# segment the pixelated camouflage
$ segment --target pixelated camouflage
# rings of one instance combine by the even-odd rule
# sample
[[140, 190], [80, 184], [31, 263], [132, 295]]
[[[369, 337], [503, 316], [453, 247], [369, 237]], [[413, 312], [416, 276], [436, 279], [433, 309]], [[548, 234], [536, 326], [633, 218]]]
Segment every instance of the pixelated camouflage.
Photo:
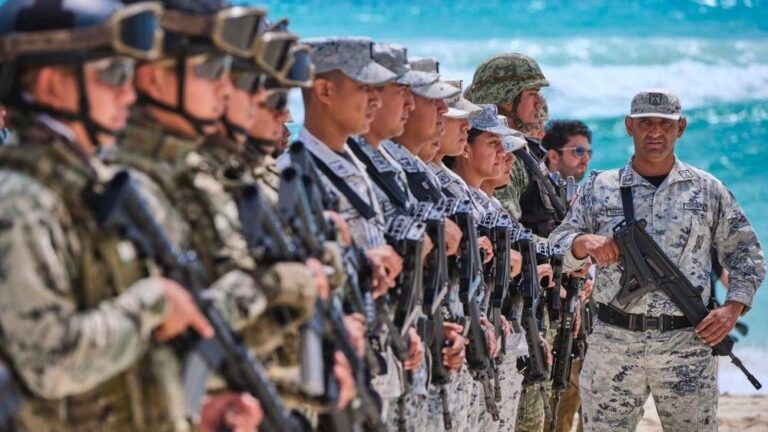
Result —
[[327, 38], [309, 39], [304, 41], [311, 49], [310, 55], [317, 74], [338, 70], [351, 79], [361, 83], [373, 85], [383, 85], [396, 79], [396, 74], [374, 61], [373, 56], [373, 41], [367, 38], [339, 37], [337, 38]]
[[643, 90], [632, 98], [629, 117], [633, 118], [650, 117], [659, 117], [674, 120], [678, 120], [681, 116], [681, 105], [678, 96], [667, 89], [659, 88]]
[[470, 119], [470, 123], [472, 128], [495, 134], [502, 136], [514, 135], [515, 131], [507, 126], [506, 127], [506, 122], [499, 118], [496, 105], [490, 104], [480, 104], [478, 105], [481, 109], [481, 112]]
[[543, 74], [538, 64], [531, 58], [522, 54], [512, 53], [497, 56], [485, 61], [476, 69], [472, 83], [465, 92], [465, 97], [474, 103], [482, 103], [499, 105], [512, 102], [526, 89], [546, 87], [550, 85]]
[[463, 86], [462, 80], [445, 80], [445, 82], [454, 87], [458, 88], [460, 92], [453, 96], [445, 99], [448, 106], [448, 110], [444, 115], [445, 118], [464, 119], [472, 117], [480, 113], [482, 109], [465, 98], [462, 93]]
[[373, 57], [375, 61], [397, 75], [394, 83], [411, 86], [424, 86], [433, 83], [438, 79], [438, 75], [434, 73], [425, 72], [414, 70], [408, 62], [407, 54], [407, 50], [404, 46], [393, 44], [385, 44], [375, 43], [373, 49]]

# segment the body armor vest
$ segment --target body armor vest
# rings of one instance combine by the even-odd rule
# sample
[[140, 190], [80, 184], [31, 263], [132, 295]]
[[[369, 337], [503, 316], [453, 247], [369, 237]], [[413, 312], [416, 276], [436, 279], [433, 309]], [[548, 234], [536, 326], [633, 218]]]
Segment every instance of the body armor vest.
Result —
[[[80, 312], [97, 307], [100, 302], [116, 297], [134, 282], [147, 275], [145, 263], [135, 260], [126, 262], [117, 249], [126, 241], [115, 234], [101, 231], [88, 210], [82, 194], [98, 180], [92, 167], [73, 151], [70, 146], [46, 130], [38, 129], [30, 132], [22, 147], [0, 149], [0, 166], [22, 172], [35, 179], [54, 192], [64, 202], [67, 213], [60, 222], [65, 230], [70, 255], [77, 258], [69, 270], [73, 289], [72, 298]], [[40, 431], [75, 431], [79, 432], [109, 430], [114, 431], [176, 431], [169, 413], [167, 396], [158, 384], [161, 380], [153, 374], [153, 360], [151, 351], [129, 369], [85, 393], [56, 400], [42, 399], [24, 388], [24, 403], [20, 415], [21, 430]]]
[[[520, 200], [522, 214], [519, 222], [524, 226], [532, 230], [534, 234], [546, 238], [562, 221], [558, 220], [557, 216], [549, 196], [542, 182], [542, 179], [530, 172], [527, 166], [525, 168], [529, 178], [529, 183], [521, 195]], [[540, 151], [538, 143], [533, 142], [529, 140], [528, 143], [531, 155], [543, 166], [543, 160], [544, 156]]]

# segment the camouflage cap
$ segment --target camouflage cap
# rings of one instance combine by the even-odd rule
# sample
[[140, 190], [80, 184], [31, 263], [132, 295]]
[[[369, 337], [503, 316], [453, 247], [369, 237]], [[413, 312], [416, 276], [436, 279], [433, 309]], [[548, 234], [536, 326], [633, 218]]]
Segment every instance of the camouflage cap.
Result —
[[472, 128], [502, 136], [506, 136], [514, 134], [514, 129], [509, 128], [506, 123], [506, 118], [498, 115], [497, 109], [496, 105], [490, 104], [480, 104], [481, 112], [469, 120]]
[[458, 88], [452, 86], [439, 78], [439, 64], [435, 58], [421, 58], [419, 59], [414, 59], [409, 62], [411, 68], [415, 71], [432, 75], [436, 78], [432, 83], [420, 86], [412, 86], [411, 90], [415, 95], [430, 99], [445, 99], [456, 95], [462, 91]]
[[[521, 132], [517, 130], [510, 128], [512, 132], [511, 134], [502, 137], [502, 144], [505, 152], [507, 153], [516, 151], [525, 147], [526, 143], [525, 135]], [[503, 126], [509, 127], [507, 117], [501, 115], [497, 115], [498, 119]]]
[[397, 75], [394, 83], [411, 86], [424, 86], [432, 83], [437, 80], [437, 75], [413, 70], [407, 59], [407, 50], [403, 45], [375, 43], [373, 49], [373, 59], [378, 63]]
[[[465, 98], [464, 98], [461, 91], [454, 96], [447, 98], [446, 102], [448, 106], [448, 110], [443, 116], [447, 118], [458, 119], [466, 119], [479, 114], [482, 110], [480, 107], [472, 103]], [[462, 91], [462, 80], [445, 80], [445, 82]]]
[[650, 117], [659, 117], [674, 120], [679, 120], [681, 116], [681, 105], [678, 96], [667, 89], [661, 88], [651, 88], [643, 91], [635, 95], [631, 103], [631, 108], [629, 117], [633, 118]]
[[543, 74], [538, 64], [531, 58], [522, 54], [512, 53], [497, 56], [485, 61], [477, 68], [473, 77], [473, 82], [465, 92], [465, 97], [475, 103], [490, 103], [498, 105], [513, 102], [525, 89], [548, 87], [549, 83]]
[[317, 74], [338, 70], [351, 79], [360, 83], [372, 85], [383, 85], [394, 80], [397, 75], [374, 61], [373, 56], [373, 41], [367, 38], [349, 37], [341, 38], [325, 38], [311, 39], [304, 41], [311, 49], [310, 55]]

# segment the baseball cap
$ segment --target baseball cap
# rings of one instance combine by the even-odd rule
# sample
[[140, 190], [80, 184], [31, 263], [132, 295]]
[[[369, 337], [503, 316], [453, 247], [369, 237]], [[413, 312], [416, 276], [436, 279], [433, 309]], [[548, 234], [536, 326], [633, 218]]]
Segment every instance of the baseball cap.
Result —
[[353, 37], [329, 37], [325, 38], [311, 39], [304, 41], [311, 49], [310, 55], [317, 74], [338, 70], [351, 79], [359, 83], [377, 86], [386, 84], [394, 80], [398, 76], [373, 60], [373, 41], [367, 38]]
[[652, 117], [659, 117], [674, 120], [679, 120], [681, 116], [681, 105], [678, 96], [673, 93], [669, 90], [664, 88], [651, 88], [643, 91], [635, 95], [631, 103], [631, 107], [629, 117], [633, 118]]

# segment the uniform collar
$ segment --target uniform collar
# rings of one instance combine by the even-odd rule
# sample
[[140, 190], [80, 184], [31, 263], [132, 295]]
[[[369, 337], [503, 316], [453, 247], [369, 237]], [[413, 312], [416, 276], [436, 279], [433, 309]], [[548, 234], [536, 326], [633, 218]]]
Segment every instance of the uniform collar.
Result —
[[365, 165], [357, 159], [357, 158], [351, 151], [346, 143], [344, 145], [344, 151], [348, 157], [345, 157], [334, 151], [326, 144], [316, 137], [303, 126], [299, 134], [299, 140], [305, 145], [306, 149], [319, 158], [327, 163], [329, 167], [335, 171], [342, 178], [352, 175], [362, 176], [366, 169]]
[[126, 135], [122, 145], [127, 149], [145, 154], [164, 161], [173, 161], [183, 159], [190, 153], [195, 152], [202, 143], [202, 138], [193, 139], [170, 133], [161, 126], [153, 122], [144, 116], [140, 116], [131, 120], [126, 131]]
[[[693, 180], [694, 176], [690, 166], [682, 162], [675, 156], [675, 161], [672, 169], [663, 184], [670, 185], [677, 182]], [[649, 185], [650, 183], [633, 169], [632, 164], [634, 156], [632, 156], [623, 169], [620, 181], [620, 186], [626, 186]]]

